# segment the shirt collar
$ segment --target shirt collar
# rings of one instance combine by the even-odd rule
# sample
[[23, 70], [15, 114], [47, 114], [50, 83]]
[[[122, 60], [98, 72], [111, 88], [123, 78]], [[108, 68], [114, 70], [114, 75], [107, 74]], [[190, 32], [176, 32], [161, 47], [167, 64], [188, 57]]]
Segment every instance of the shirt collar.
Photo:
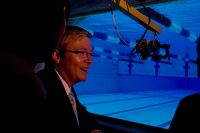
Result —
[[65, 90], [67, 94], [68, 96], [69, 94], [71, 90], [71, 89], [64, 79], [63, 79], [56, 69], [54, 69], [61, 81], [63, 86], [64, 86]]

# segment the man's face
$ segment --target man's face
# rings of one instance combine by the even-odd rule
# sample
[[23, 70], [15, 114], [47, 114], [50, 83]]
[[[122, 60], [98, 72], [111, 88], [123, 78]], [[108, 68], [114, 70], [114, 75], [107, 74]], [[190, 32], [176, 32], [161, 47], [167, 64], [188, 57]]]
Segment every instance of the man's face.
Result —
[[92, 62], [92, 58], [90, 54], [92, 53], [92, 49], [90, 39], [87, 37], [83, 37], [80, 39], [78, 39], [74, 41], [70, 45], [66, 46], [65, 50], [77, 51], [75, 52], [77, 53], [71, 52], [65, 52], [64, 55], [60, 61], [59, 68], [59, 70], [61, 73], [66, 82], [70, 85], [73, 85], [78, 82], [86, 80], [87, 74]]

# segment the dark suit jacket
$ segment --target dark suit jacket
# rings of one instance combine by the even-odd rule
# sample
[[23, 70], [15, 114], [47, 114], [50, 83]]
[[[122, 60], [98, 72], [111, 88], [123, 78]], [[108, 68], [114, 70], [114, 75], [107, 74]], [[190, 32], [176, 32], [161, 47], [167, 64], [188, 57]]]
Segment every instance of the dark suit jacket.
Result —
[[75, 96], [76, 100], [78, 115], [79, 119], [80, 127], [79, 127], [74, 113], [69, 99], [62, 84], [62, 83], [59, 78], [55, 71], [51, 68], [47, 69], [45, 69], [39, 72], [38, 73], [39, 78], [40, 77], [44, 84], [46, 88], [48, 105], [48, 114], [50, 111], [49, 118], [50, 129], [51, 128], [64, 132], [69, 131], [85, 133], [90, 132], [94, 129], [96, 129], [96, 124], [95, 120], [82, 104], [81, 104], [77, 98], [76, 92], [75, 92], [73, 87], [72, 90]]
[[196, 94], [189, 95], [182, 99], [178, 106], [174, 116], [171, 123], [170, 127], [170, 131], [173, 133], [181, 133], [185, 132], [192, 133], [200, 133], [200, 93], [196, 93]]

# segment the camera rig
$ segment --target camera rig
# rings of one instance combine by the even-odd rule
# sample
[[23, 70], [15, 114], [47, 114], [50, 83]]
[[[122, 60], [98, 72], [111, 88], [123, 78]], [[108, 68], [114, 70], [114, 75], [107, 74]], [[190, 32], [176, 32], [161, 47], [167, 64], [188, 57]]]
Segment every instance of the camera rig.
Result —
[[[140, 58], [140, 59], [145, 60], [149, 57], [151, 56], [152, 58], [152, 60], [159, 60], [168, 58], [169, 62], [170, 60], [169, 51], [170, 45], [168, 44], [160, 44], [157, 39], [156, 39], [152, 41], [144, 39], [142, 40], [138, 40], [136, 41], [136, 45], [131, 52], [130, 55], [131, 56], [135, 55], [136, 53], [139, 54]], [[164, 53], [164, 55], [161, 51], [164, 49], [165, 50]]]

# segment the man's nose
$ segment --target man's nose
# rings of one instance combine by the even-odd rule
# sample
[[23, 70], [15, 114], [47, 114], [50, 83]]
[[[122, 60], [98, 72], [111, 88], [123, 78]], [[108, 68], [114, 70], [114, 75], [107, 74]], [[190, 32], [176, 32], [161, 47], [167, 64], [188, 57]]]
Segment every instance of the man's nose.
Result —
[[87, 55], [87, 61], [86, 59], [87, 63], [91, 64], [92, 62], [92, 56], [89, 52]]

